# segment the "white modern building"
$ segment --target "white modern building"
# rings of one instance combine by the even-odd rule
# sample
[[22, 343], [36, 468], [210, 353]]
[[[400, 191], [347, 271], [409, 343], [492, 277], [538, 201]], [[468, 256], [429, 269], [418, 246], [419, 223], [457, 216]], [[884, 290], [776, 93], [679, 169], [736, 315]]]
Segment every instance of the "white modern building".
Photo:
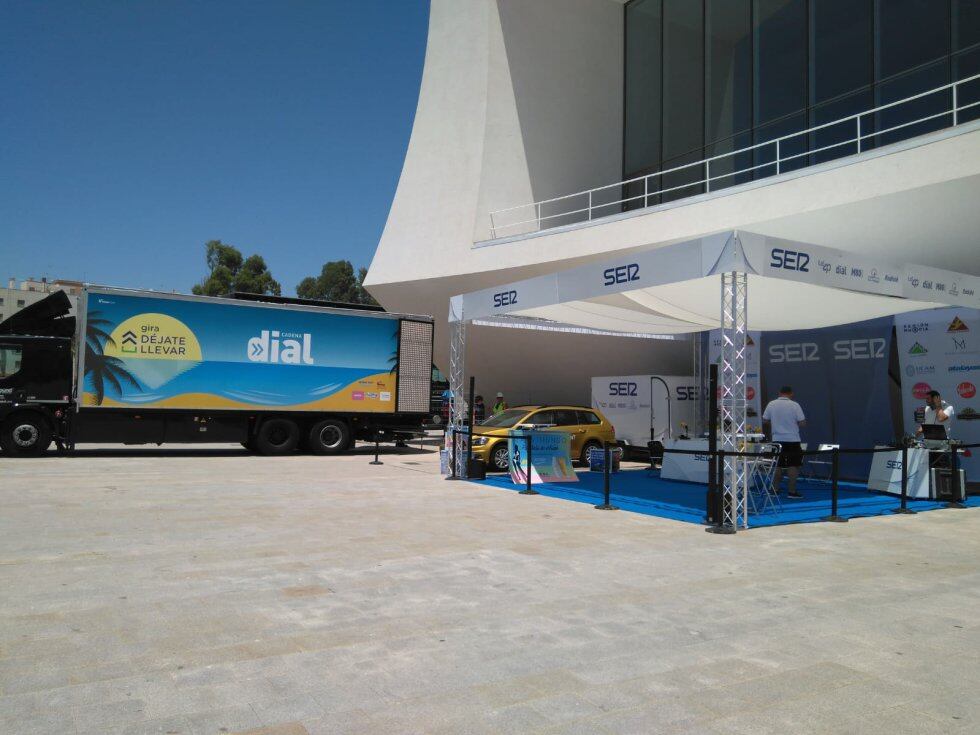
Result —
[[64, 291], [71, 297], [73, 305], [76, 297], [81, 293], [82, 282], [59, 279], [49, 281], [43, 276], [39, 281], [31, 277], [18, 283], [16, 279], [11, 277], [8, 281], [6, 287], [0, 287], [0, 322], [26, 307], [46, 297], [51, 293], [58, 290]]
[[[415, 124], [396, 195], [365, 285], [390, 310], [431, 313], [445, 325], [450, 297], [627, 253], [737, 229], [980, 276], [980, 0], [516, 0], [432, 0], [428, 44]], [[502, 389], [513, 402], [588, 401], [590, 376], [613, 373], [685, 373], [691, 370], [692, 342], [473, 326], [467, 341], [466, 368], [485, 395]], [[449, 329], [439, 330], [436, 363], [448, 365]]]

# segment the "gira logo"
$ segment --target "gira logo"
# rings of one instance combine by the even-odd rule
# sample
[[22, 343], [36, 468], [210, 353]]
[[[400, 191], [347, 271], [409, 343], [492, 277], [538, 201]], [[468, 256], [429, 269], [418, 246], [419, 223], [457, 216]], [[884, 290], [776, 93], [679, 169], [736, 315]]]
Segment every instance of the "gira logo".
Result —
[[247, 357], [252, 362], [313, 365], [313, 360], [311, 352], [312, 342], [311, 334], [307, 333], [300, 334], [284, 333], [277, 331], [262, 330], [259, 337], [249, 338], [247, 348]]
[[948, 327], [947, 332], [964, 332], [969, 331], [968, 327], [957, 315], [952, 321]]
[[928, 350], [916, 341], [908, 351], [909, 354], [914, 355], [922, 355], [927, 354]]
[[130, 330], [126, 330], [122, 336], [122, 344], [121, 348], [122, 352], [131, 353], [135, 353], [137, 350], [137, 338], [134, 332]]

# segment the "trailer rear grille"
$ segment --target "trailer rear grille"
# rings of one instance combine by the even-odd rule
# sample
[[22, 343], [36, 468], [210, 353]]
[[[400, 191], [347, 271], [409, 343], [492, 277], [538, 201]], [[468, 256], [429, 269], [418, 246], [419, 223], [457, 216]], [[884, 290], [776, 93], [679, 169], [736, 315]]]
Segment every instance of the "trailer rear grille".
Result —
[[397, 395], [397, 411], [402, 412], [425, 412], [429, 411], [432, 362], [433, 323], [427, 322], [401, 320], [400, 332]]

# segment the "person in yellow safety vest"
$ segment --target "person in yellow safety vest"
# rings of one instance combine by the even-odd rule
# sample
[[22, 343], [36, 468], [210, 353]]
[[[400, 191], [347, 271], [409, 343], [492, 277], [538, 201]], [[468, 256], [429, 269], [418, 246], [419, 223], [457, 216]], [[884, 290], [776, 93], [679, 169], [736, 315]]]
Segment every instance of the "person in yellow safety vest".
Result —
[[499, 414], [508, 409], [508, 405], [505, 400], [502, 392], [498, 392], [496, 396], [496, 400], [492, 408], [492, 412], [494, 416]]

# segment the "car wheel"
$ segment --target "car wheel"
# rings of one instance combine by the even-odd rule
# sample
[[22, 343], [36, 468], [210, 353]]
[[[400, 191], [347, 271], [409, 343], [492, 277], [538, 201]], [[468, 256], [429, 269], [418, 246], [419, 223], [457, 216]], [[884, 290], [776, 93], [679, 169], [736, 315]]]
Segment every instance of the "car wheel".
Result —
[[264, 455], [281, 455], [288, 454], [294, 451], [298, 443], [300, 431], [295, 422], [289, 419], [281, 418], [274, 418], [263, 422], [255, 438], [255, 444], [257, 451]]
[[350, 431], [346, 423], [338, 419], [325, 419], [312, 427], [309, 433], [308, 442], [310, 450], [316, 454], [334, 454], [342, 452], [349, 448], [351, 442]]
[[492, 449], [491, 456], [491, 466], [498, 471], [507, 471], [509, 467], [509, 450], [507, 442], [500, 442]]
[[602, 445], [597, 441], [591, 440], [584, 443], [579, 459], [580, 466], [589, 466], [589, 460], [590, 450], [593, 448], [601, 448]]
[[5, 422], [0, 437], [0, 445], [9, 456], [26, 457], [37, 457], [47, 450], [52, 440], [52, 432], [46, 420], [41, 414], [31, 412], [14, 415]]

